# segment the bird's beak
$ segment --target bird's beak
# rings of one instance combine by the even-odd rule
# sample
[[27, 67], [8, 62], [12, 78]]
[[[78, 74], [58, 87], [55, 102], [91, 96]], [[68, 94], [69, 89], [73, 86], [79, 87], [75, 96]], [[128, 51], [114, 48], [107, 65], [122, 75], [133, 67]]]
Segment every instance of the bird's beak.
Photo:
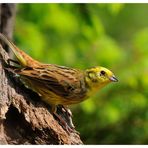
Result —
[[118, 82], [118, 80], [114, 75], [109, 78], [112, 82]]

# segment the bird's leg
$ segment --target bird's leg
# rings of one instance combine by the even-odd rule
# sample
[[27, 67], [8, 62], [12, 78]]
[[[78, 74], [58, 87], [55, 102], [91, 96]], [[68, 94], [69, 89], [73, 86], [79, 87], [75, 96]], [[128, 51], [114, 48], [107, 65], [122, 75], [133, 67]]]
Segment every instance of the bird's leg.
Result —
[[73, 132], [79, 134], [81, 134], [79, 132], [75, 130], [75, 127], [72, 121], [72, 116], [73, 116], [71, 111], [67, 106], [59, 105], [59, 106], [62, 110], [64, 113], [66, 121], [67, 119], [68, 124], [72, 131]]
[[59, 115], [58, 115], [56, 111], [57, 111], [57, 110], [56, 106], [52, 106], [51, 109], [51, 113], [57, 118], [59, 118], [57, 119], [61, 122], [59, 122], [69, 135], [72, 131], [73, 133], [73, 131], [68, 125], [66, 121]]
[[68, 109], [66, 105], [66, 107], [62, 105], [61, 106], [63, 111], [66, 112], [68, 116], [72, 117], [72, 113], [69, 108]]
[[62, 111], [64, 111], [67, 116], [66, 116], [68, 120], [69, 124], [69, 125], [73, 130], [75, 127], [73, 124], [72, 120], [72, 116], [73, 116], [71, 111], [68, 107], [67, 109], [67, 105], [66, 107], [62, 105], [61, 104]]

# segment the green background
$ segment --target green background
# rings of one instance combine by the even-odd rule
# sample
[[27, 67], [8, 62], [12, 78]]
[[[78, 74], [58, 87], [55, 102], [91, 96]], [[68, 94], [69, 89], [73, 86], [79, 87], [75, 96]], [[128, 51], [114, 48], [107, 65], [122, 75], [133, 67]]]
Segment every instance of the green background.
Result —
[[18, 4], [14, 34], [15, 44], [37, 60], [47, 63], [52, 63], [76, 68], [83, 69], [100, 65], [108, 68], [112, 70], [118, 78], [120, 82], [110, 84], [86, 101], [80, 104], [71, 106], [74, 117], [73, 118], [76, 128], [81, 133], [81, 138], [85, 144], [148, 144], [148, 14], [148, 4]]

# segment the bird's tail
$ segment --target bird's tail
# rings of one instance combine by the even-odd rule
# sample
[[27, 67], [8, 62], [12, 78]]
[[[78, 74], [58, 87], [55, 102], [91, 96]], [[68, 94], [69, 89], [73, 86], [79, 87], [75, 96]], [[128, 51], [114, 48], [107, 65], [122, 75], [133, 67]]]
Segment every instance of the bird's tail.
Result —
[[24, 52], [18, 48], [9, 40], [2, 34], [0, 32], [0, 39], [5, 42], [5, 44], [9, 46], [10, 49], [11, 47], [11, 49], [15, 55], [17, 59], [21, 66], [22, 65], [24, 67], [30, 66], [28, 67], [37, 66], [40, 62], [37, 61], [32, 58]]

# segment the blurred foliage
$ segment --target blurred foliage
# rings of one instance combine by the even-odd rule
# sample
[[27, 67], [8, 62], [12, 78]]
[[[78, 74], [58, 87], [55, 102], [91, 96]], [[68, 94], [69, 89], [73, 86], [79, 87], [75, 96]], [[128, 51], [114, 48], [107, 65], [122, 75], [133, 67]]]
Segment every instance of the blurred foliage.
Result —
[[78, 105], [72, 106], [76, 128], [81, 133], [81, 137], [85, 144], [148, 144], [148, 20], [145, 15], [148, 14], [148, 4], [19, 4], [14, 35], [16, 44], [22, 49], [33, 57], [43, 62], [56, 64], [83, 69], [99, 65], [106, 67], [113, 70], [115, 74], [119, 79], [119, 83], [111, 84], [92, 97], [92, 98]]

